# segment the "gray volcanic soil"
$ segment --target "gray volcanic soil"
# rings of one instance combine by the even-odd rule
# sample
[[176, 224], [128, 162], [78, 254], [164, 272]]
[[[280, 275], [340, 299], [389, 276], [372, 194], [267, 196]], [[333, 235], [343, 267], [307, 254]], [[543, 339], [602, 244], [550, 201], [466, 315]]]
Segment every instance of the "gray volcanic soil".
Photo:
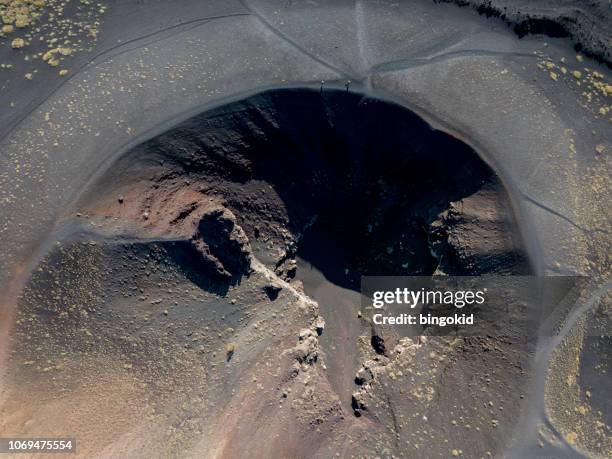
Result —
[[[118, 0], [101, 7], [90, 2], [77, 7], [93, 12], [83, 29], [95, 23], [100, 30], [54, 68], [42, 60], [42, 52], [58, 35], [53, 25], [42, 42], [31, 26], [0, 38], [1, 81], [0, 90], [0, 291], [0, 436], [76, 436], [80, 457], [392, 456], [429, 457], [504, 455], [510, 457], [610, 457], [609, 390], [610, 232], [611, 75], [609, 68], [574, 52], [570, 40], [530, 34], [520, 38], [499, 20], [482, 17], [467, 8], [424, 0], [405, 2], [231, 0]], [[403, 341], [374, 330], [356, 316], [354, 281], [360, 273], [529, 273], [524, 250], [536, 274], [580, 274], [593, 280], [585, 300], [572, 306], [557, 336], [540, 340], [536, 352], [516, 338]], [[609, 35], [606, 2], [566, 2], [561, 23], [594, 24], [586, 38]], [[526, 21], [529, 31], [556, 34], [554, 15], [544, 2], [528, 2], [530, 18], [543, 13], [554, 21]], [[411, 112], [377, 101], [379, 95], [407, 107], [441, 131], [433, 130]], [[288, 87], [309, 87], [303, 94], [261, 91]], [[66, 7], [65, 33], [78, 18]], [[26, 37], [25, 48], [11, 49], [12, 38]], [[449, 131], [479, 152], [444, 134]], [[369, 153], [354, 145], [375, 145]], [[400, 138], [396, 146], [380, 140]]]

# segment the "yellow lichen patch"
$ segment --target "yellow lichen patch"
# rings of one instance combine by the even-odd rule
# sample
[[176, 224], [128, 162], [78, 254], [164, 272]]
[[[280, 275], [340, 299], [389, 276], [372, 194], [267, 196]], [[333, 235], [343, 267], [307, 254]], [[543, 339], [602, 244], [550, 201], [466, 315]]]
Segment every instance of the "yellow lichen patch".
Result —
[[[597, 97], [601, 95], [605, 97], [612, 95], [612, 86], [605, 81], [605, 75], [601, 72], [585, 67], [582, 69], [569, 69], [562, 65], [557, 65], [549, 58], [544, 58], [536, 64], [539, 69], [547, 72], [549, 77], [554, 81], [570, 81], [563, 78], [566, 75], [571, 75], [578, 86], [582, 87], [587, 84], [587, 88], [581, 92], [581, 96], [585, 98], [587, 103], [582, 106], [597, 114], [607, 115], [609, 111], [605, 104], [601, 110], [601, 100]], [[561, 64], [565, 63], [565, 59], [561, 58]]]
[[42, 60], [46, 62], [50, 60], [57, 52], [57, 49], [51, 49], [43, 54], [42, 59]]
[[14, 49], [20, 49], [24, 47], [25, 45], [25, 41], [21, 38], [15, 38], [11, 43], [11, 47]]
[[[91, 51], [94, 40], [101, 25], [101, 15], [105, 12], [107, 7], [101, 3], [92, 1], [60, 0], [0, 0], [0, 26], [4, 23], [0, 37], [0, 41], [9, 34], [21, 29], [25, 35], [16, 42], [10, 43], [15, 49], [25, 46], [26, 42], [21, 40], [27, 39], [27, 44], [40, 44], [47, 47], [47, 50], [37, 50], [30, 54], [23, 56], [24, 60], [28, 61], [39, 58], [53, 66], [59, 65], [70, 56], [82, 51]], [[12, 64], [1, 64], [5, 68], [13, 68]]]
[[21, 14], [16, 16], [15, 22], [15, 26], [18, 28], [23, 28], [29, 25], [30, 21], [29, 17], [25, 15]]
[[62, 76], [66, 76], [68, 74], [68, 70], [64, 69], [63, 69], [59, 71], [59, 75]]
[[40, 11], [44, 5], [45, 2], [28, 0], [2, 0], [0, 3], [0, 15], [4, 24], [14, 24], [15, 27], [20, 28], [28, 27], [31, 23], [39, 18], [41, 13]]
[[565, 439], [566, 440], [568, 444], [574, 445], [576, 442], [578, 436], [575, 431], [574, 433], [573, 431], [566, 434]]
[[582, 106], [597, 115], [607, 116], [612, 110], [612, 106], [604, 99], [612, 96], [612, 84], [606, 80], [606, 75], [602, 72], [586, 67], [581, 70], [577, 69], [571, 70], [563, 66], [559, 67], [559, 72], [548, 70], [554, 66], [550, 60], [543, 60], [536, 64], [541, 69], [547, 72], [552, 80], [557, 81], [563, 81], [563, 76], [570, 74], [576, 82], [576, 84], [582, 88], [581, 95], [586, 101]]
[[602, 81], [599, 81], [600, 77], [595, 77], [598, 79], [594, 81], [592, 81], [593, 85], [593, 87], [599, 91], [604, 97], [607, 97], [612, 95], [612, 85], [606, 83]]
[[602, 413], [591, 404], [591, 391], [594, 389], [583, 376], [584, 359], [598, 359], [602, 363], [606, 358], [599, 355], [598, 349], [593, 343], [585, 339], [590, 325], [597, 323], [597, 318], [608, 317], [612, 300], [612, 294], [608, 293], [596, 303], [596, 308], [581, 315], [563, 340], [555, 349], [551, 357], [546, 379], [545, 394], [546, 415], [565, 442], [588, 457], [612, 457], [612, 438], [608, 433], [610, 428], [606, 423]]

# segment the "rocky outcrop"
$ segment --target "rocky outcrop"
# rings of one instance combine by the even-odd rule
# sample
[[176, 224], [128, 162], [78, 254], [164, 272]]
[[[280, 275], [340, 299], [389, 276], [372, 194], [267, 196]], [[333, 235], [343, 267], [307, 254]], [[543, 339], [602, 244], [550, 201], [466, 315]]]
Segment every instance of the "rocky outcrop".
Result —
[[237, 225], [234, 215], [228, 209], [218, 208], [209, 211], [203, 215], [198, 225], [197, 230], [191, 240], [193, 247], [201, 254], [203, 262], [208, 272], [212, 275], [227, 279], [233, 279], [249, 273], [251, 269], [251, 250], [248, 238], [241, 227]]

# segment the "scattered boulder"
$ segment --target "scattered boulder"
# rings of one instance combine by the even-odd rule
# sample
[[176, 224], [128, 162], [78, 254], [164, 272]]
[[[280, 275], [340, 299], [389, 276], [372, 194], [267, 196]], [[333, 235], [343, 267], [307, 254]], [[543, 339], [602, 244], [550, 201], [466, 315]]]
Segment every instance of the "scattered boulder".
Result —
[[363, 400], [364, 396], [364, 392], [357, 391], [352, 394], [351, 402], [351, 406], [356, 417], [360, 417], [362, 415], [362, 411], [367, 410], [367, 408]]
[[317, 316], [317, 317], [314, 324], [315, 326], [316, 331], [318, 336], [322, 335], [323, 331], [325, 327], [325, 321], [322, 316]]
[[298, 344], [292, 349], [292, 354], [299, 363], [303, 365], [312, 365], [318, 361], [318, 339], [314, 332], [310, 329], [307, 328], [300, 331]]
[[279, 294], [282, 289], [282, 287], [275, 285], [270, 284], [263, 287], [263, 289], [266, 294], [271, 301], [275, 301], [278, 297]]

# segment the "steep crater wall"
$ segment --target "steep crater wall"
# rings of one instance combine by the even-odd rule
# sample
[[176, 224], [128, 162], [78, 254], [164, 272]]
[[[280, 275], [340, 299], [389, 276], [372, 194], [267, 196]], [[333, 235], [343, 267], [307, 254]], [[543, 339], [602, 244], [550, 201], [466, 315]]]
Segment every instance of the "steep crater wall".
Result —
[[248, 237], [256, 257], [286, 278], [292, 277], [296, 255], [316, 265], [328, 279], [345, 287], [356, 289], [361, 275], [409, 275], [503, 273], [527, 273], [529, 269], [506, 192], [495, 174], [467, 144], [434, 129], [416, 115], [399, 105], [350, 92], [333, 90], [289, 89], [266, 92], [198, 115], [133, 149], [119, 160], [89, 194], [88, 213], [104, 218], [113, 217], [154, 234], [193, 236], [195, 221], [201, 219], [205, 201], [228, 210]]

